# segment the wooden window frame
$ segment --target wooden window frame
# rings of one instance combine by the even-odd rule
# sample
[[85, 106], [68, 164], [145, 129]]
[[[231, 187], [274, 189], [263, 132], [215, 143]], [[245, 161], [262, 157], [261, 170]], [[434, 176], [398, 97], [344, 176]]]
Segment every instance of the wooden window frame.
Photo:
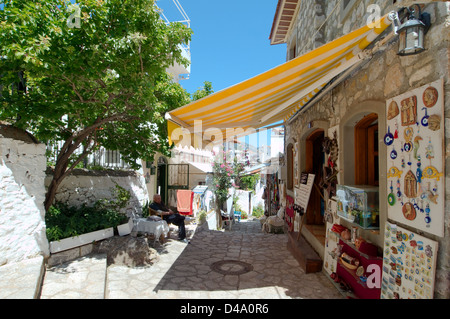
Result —
[[287, 186], [286, 184], [287, 189], [292, 191], [294, 188], [294, 146], [291, 142], [287, 147]]
[[378, 129], [378, 123], [373, 123], [378, 120], [378, 116], [375, 112], [366, 116], [355, 125], [354, 131], [355, 141], [355, 185], [368, 185], [379, 186], [379, 176], [376, 176], [375, 167], [376, 163], [375, 162], [378, 157], [378, 151], [375, 143], [375, 133]]

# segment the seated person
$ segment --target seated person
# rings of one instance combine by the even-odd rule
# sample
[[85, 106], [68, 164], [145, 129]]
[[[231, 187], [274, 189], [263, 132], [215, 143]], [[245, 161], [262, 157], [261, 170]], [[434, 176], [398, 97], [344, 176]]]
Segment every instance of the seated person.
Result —
[[179, 240], [185, 242], [189, 242], [186, 238], [185, 224], [184, 223], [185, 217], [177, 213], [175, 213], [162, 202], [160, 195], [155, 194], [153, 198], [153, 202], [150, 206], [150, 208], [158, 212], [165, 221], [169, 224], [171, 223], [179, 227]]

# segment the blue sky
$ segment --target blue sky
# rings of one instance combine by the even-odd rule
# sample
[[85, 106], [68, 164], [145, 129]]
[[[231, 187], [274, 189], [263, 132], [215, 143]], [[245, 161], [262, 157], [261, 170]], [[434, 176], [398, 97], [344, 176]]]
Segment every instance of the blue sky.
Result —
[[[191, 43], [191, 73], [189, 79], [180, 81], [181, 85], [191, 94], [201, 87], [205, 81], [211, 82], [215, 93], [262, 73], [285, 62], [286, 52], [286, 44], [276, 45], [271, 45], [269, 38], [278, 0], [230, 0], [226, 1], [212, 0], [179, 0], [179, 2], [190, 19], [193, 32]], [[177, 21], [184, 20], [171, 0], [158, 0], [158, 6], [163, 9], [164, 15], [171, 21]], [[258, 140], [256, 134], [239, 140], [258, 146]], [[259, 140], [259, 145], [270, 143], [263, 134]], [[269, 130], [266, 134], [271, 134]]]
[[[178, 0], [191, 20], [191, 28], [194, 32], [191, 43], [191, 55], [192, 59], [190, 79], [181, 81], [180, 84], [190, 93], [195, 92], [198, 88], [203, 86], [204, 81], [210, 81], [215, 92], [224, 89], [268, 70], [285, 62], [286, 50], [286, 45], [271, 45], [269, 39], [271, 28], [278, 0], [230, 0], [226, 1], [212, 0]], [[182, 20], [181, 16], [173, 13], [171, 9], [175, 8], [171, 0], [158, 0], [158, 4], [163, 10], [169, 20]]]

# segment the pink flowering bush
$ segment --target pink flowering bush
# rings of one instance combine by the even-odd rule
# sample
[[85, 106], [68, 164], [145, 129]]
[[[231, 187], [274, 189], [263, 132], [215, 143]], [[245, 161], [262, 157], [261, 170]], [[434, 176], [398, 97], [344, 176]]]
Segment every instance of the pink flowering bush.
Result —
[[221, 221], [221, 217], [220, 210], [229, 197], [229, 189], [232, 187], [236, 187], [239, 183], [239, 178], [240, 174], [244, 171], [244, 164], [239, 162], [236, 156], [233, 156], [232, 162], [230, 159], [232, 156], [231, 152], [220, 151], [216, 156], [213, 166], [213, 171], [214, 175], [213, 180], [213, 191], [215, 196], [216, 202], [216, 207], [217, 225], [220, 229]]

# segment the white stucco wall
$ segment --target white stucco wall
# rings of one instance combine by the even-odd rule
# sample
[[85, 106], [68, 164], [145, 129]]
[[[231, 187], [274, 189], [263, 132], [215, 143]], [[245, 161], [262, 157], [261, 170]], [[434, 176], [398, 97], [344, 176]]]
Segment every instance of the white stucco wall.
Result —
[[49, 256], [48, 243], [45, 232], [45, 211], [44, 207], [45, 191], [44, 184], [46, 164], [45, 145], [26, 142], [10, 138], [5, 138], [0, 134], [0, 266], [8, 263], [17, 262], [39, 256]]
[[[57, 190], [56, 201], [65, 203], [70, 206], [75, 206], [79, 207], [83, 204], [90, 206], [101, 199], [112, 199], [114, 194], [113, 190], [117, 184], [130, 192], [131, 196], [130, 200], [127, 206], [124, 210], [129, 217], [142, 212], [142, 206], [149, 198], [144, 176], [139, 172], [129, 172], [129, 173], [109, 171], [100, 171], [96, 172], [85, 170], [77, 170], [72, 174], [65, 178]], [[46, 188], [50, 184], [52, 176], [48, 175], [45, 181]]]

